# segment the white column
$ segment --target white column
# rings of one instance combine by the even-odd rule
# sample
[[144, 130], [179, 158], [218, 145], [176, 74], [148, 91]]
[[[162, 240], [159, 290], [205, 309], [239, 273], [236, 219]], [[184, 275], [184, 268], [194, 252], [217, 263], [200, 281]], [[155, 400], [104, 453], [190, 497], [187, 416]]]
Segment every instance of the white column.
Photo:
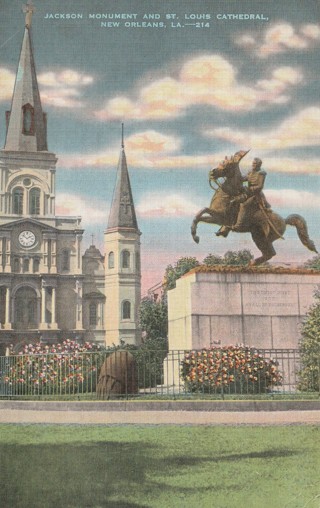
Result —
[[47, 269], [48, 265], [48, 240], [46, 239], [44, 239], [43, 246], [44, 261], [44, 265]]
[[9, 287], [7, 287], [6, 290], [6, 294], [5, 313], [5, 319], [4, 328], [7, 329], [11, 329], [12, 327], [10, 319], [10, 308], [11, 292]]
[[51, 312], [51, 328], [57, 328], [56, 317], [56, 289], [54, 286], [52, 289], [52, 293]]
[[41, 318], [40, 327], [43, 328], [47, 328], [46, 317], [46, 288], [44, 284], [42, 284], [41, 293]]
[[78, 234], [76, 236], [76, 241], [77, 255], [76, 253], [77, 259], [77, 265], [76, 269], [77, 273], [81, 273], [81, 263], [82, 259], [81, 252], [81, 245], [82, 235]]
[[52, 239], [51, 244], [51, 273], [56, 273], [57, 269], [56, 264], [56, 240], [54, 239]]
[[81, 330], [83, 329], [82, 316], [82, 281], [77, 280], [76, 283], [76, 295], [77, 293], [76, 300], [76, 328], [77, 330]]
[[5, 241], [6, 248], [6, 252], [4, 253], [5, 257], [5, 266], [4, 271], [8, 273], [12, 272], [11, 271], [11, 240], [10, 238], [6, 238], [6, 243]]
[[3, 262], [5, 254], [3, 251], [3, 240], [4, 239], [0, 238], [0, 272], [4, 271], [3, 270]]

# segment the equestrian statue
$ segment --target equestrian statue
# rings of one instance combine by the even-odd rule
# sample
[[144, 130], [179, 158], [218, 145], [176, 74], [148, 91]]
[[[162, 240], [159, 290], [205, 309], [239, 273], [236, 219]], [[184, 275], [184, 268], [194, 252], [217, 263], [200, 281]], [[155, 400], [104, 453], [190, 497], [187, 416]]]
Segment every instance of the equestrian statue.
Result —
[[295, 226], [299, 237], [303, 245], [311, 251], [317, 252], [314, 242], [309, 238], [307, 224], [303, 217], [297, 214], [291, 214], [285, 219], [273, 211], [263, 192], [266, 172], [262, 170], [262, 161], [258, 157], [253, 160], [251, 171], [243, 177], [239, 167], [240, 160], [247, 154], [249, 151], [239, 151], [229, 158], [227, 157], [215, 168], [209, 171], [209, 183], [211, 187], [215, 191], [209, 207], [201, 209], [194, 218], [191, 228], [191, 233], [195, 242], [199, 244], [199, 237], [197, 233], [197, 226], [199, 222], [220, 225], [221, 227], [215, 235], [227, 237], [230, 232], [250, 232], [254, 242], [263, 255], [251, 261], [251, 265], [259, 265], [266, 262], [277, 254], [272, 244], [277, 239], [282, 238], [287, 225]]

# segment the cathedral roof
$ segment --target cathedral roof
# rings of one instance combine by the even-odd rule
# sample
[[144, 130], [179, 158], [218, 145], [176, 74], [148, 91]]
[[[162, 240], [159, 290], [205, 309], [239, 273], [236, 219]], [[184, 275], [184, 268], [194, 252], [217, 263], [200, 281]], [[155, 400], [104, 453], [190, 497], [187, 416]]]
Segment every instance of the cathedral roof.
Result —
[[84, 256], [89, 258], [101, 258], [103, 257], [100, 251], [95, 245], [92, 245], [85, 251]]
[[33, 54], [31, 35], [31, 21], [33, 10], [33, 6], [31, 0], [29, 0], [26, 9], [26, 22], [18, 67], [11, 106], [11, 111], [7, 113], [7, 133], [5, 145], [5, 150], [30, 152], [47, 151], [46, 119], [42, 109]]
[[128, 228], [138, 230], [138, 226], [135, 211], [130, 182], [127, 165], [125, 152], [123, 142], [122, 144], [117, 173], [117, 178], [111, 206], [107, 230], [117, 228]]

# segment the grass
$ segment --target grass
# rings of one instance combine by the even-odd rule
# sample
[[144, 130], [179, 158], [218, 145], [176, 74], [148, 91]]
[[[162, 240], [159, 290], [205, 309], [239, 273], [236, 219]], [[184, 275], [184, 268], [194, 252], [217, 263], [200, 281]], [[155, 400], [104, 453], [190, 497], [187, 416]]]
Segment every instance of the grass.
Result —
[[181, 508], [320, 508], [320, 487], [319, 483], [320, 455], [319, 428], [314, 426], [264, 427], [128, 426], [20, 425], [4, 424], [0, 426], [0, 467], [1, 507], [6, 508], [130, 508], [138, 507]]

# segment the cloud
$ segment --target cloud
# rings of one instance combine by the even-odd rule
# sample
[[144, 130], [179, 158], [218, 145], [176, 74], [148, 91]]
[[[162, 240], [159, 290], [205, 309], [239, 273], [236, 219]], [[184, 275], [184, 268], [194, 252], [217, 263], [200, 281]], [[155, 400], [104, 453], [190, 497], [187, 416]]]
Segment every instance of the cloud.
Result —
[[151, 84], [142, 87], [134, 98], [122, 95], [111, 98], [104, 103], [101, 109], [95, 111], [94, 116], [101, 121], [118, 120], [123, 118], [140, 121], [145, 120], [159, 120], [175, 118], [184, 114], [187, 108], [198, 105], [215, 107], [224, 110], [236, 112], [252, 110], [261, 104], [269, 104], [286, 102], [290, 98], [286, 95], [290, 87], [298, 84], [303, 79], [299, 71], [290, 67], [286, 67], [274, 70], [270, 76], [249, 85], [240, 82], [237, 77], [237, 68], [220, 55], [210, 54], [189, 59], [181, 66], [179, 76], [175, 78], [166, 75], [160, 79], [154, 79]]
[[83, 99], [83, 88], [84, 88], [92, 84], [94, 80], [92, 76], [77, 72], [71, 69], [65, 69], [58, 72], [49, 71], [39, 74], [38, 79], [41, 95], [41, 101], [45, 104], [60, 108], [80, 108], [84, 106], [85, 102]]
[[[300, 128], [302, 129], [301, 136], [305, 143], [311, 142], [310, 136], [317, 136], [317, 126], [319, 122], [320, 112], [315, 111], [311, 116], [309, 110], [304, 110], [301, 114], [291, 118], [273, 130], [262, 133], [236, 131], [228, 127], [204, 131], [205, 135], [223, 140], [233, 145], [221, 151], [213, 151], [209, 153], [198, 153], [194, 155], [182, 155], [177, 151], [183, 151], [181, 139], [175, 136], [169, 136], [153, 130], [139, 132], [127, 138], [125, 150], [130, 168], [157, 170], [184, 169], [199, 169], [216, 167], [221, 160], [241, 149], [251, 149], [250, 155], [242, 162], [242, 167], [248, 167], [249, 163], [248, 157], [264, 157], [267, 171], [296, 174], [316, 174], [320, 172], [319, 160], [315, 158], [306, 158], [278, 156], [269, 156], [270, 150], [299, 146], [297, 136], [289, 142], [285, 137], [292, 126], [292, 132]], [[59, 159], [60, 166], [73, 169], [89, 168], [104, 169], [109, 167], [114, 168], [118, 165], [120, 146], [106, 148], [99, 153], [89, 154], [60, 154]], [[303, 123], [303, 118], [309, 123], [310, 133], [306, 132], [307, 126]], [[312, 116], [314, 117], [314, 125], [312, 121]]]
[[[209, 155], [205, 156], [181, 156], [176, 154], [181, 148], [182, 143], [180, 138], [176, 136], [171, 136], [152, 130], [147, 130], [136, 133], [126, 138], [125, 147], [126, 155], [131, 167], [148, 168], [160, 169], [160, 168], [183, 167], [189, 167], [208, 163], [210, 159]], [[59, 158], [60, 164], [66, 167], [77, 168], [88, 167], [103, 168], [117, 165], [119, 157], [119, 146], [108, 148], [98, 153], [90, 154], [62, 154]]]
[[67, 193], [61, 193], [57, 195], [56, 204], [56, 214], [62, 216], [80, 216], [83, 220], [83, 225], [103, 224], [107, 224], [109, 209], [109, 204], [105, 202], [94, 199], [94, 201], [88, 197]]
[[128, 148], [130, 150], [141, 153], [170, 153], [176, 151], [180, 149], [181, 143], [180, 138], [164, 135], [156, 131], [152, 130], [148, 130], [140, 133], [134, 134], [126, 140], [126, 145]]
[[320, 209], [320, 203], [319, 196], [316, 194], [308, 191], [289, 189], [266, 189], [265, 192], [268, 200], [274, 209], [281, 208], [293, 208], [304, 209], [308, 208], [313, 209]]
[[8, 69], [1, 67], [0, 68], [0, 102], [2, 101], [6, 101], [11, 100], [12, 96], [15, 79], [15, 76], [13, 72]]
[[270, 130], [257, 133], [256, 131], [238, 131], [233, 128], [227, 127], [209, 130], [204, 133], [208, 136], [234, 143], [238, 146], [250, 146], [256, 149], [269, 150], [293, 148], [312, 146], [320, 146], [320, 107], [314, 106], [304, 109], [288, 118], [278, 125]]
[[279, 23], [273, 25], [264, 32], [263, 39], [262, 41], [258, 40], [258, 35], [256, 38], [251, 34], [241, 34], [235, 41], [238, 45], [248, 49], [253, 49], [256, 54], [262, 58], [266, 58], [271, 55], [283, 53], [290, 51], [304, 51], [316, 45], [320, 40], [320, 25], [312, 23], [300, 25], [299, 27], [295, 27], [288, 23]]
[[277, 158], [270, 157], [266, 157], [266, 166], [268, 171], [274, 172], [295, 174], [299, 175], [304, 174], [320, 174], [319, 160], [316, 158], [301, 158], [297, 157], [293, 158], [289, 157], [275, 157]]
[[156, 192], [158, 193], [150, 193], [144, 196], [141, 202], [137, 205], [136, 209], [139, 216], [144, 217], [193, 217], [199, 208], [198, 204], [192, 201], [187, 197], [177, 193], [167, 194]]
[[[222, 152], [216, 152], [204, 154], [186, 155], [181, 155], [181, 153], [175, 153], [183, 150], [181, 138], [177, 136], [170, 136], [154, 130], [149, 130], [136, 133], [126, 138], [125, 147], [126, 156], [130, 167], [143, 168], [158, 170], [165, 169], [194, 168], [212, 167], [215, 165], [227, 155], [232, 155], [232, 153]], [[72, 169], [93, 167], [104, 169], [108, 167], [114, 168], [117, 164], [119, 159], [120, 146], [110, 147], [97, 153], [89, 154], [63, 154], [59, 155], [59, 162], [61, 166]]]

